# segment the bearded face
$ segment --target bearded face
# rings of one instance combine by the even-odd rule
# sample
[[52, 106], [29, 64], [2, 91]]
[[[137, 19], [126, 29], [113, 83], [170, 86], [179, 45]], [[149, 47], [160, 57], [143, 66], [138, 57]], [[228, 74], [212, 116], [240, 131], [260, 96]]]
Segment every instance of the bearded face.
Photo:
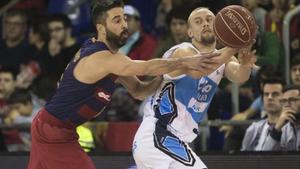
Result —
[[106, 29], [106, 38], [109, 43], [119, 48], [123, 46], [127, 42], [128, 36], [129, 34], [128, 29], [124, 29], [120, 34], [121, 35], [118, 35], [111, 31], [107, 28]]
[[201, 41], [203, 44], [207, 44], [208, 45], [213, 44], [216, 40], [215, 35], [211, 32], [205, 32], [201, 34]]

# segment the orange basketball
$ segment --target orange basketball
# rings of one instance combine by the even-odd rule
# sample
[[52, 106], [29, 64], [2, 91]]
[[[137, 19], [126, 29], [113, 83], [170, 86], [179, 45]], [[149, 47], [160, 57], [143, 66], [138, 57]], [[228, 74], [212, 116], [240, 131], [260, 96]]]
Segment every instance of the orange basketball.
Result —
[[243, 7], [238, 5], [231, 5], [225, 7], [220, 11], [217, 14], [215, 18], [214, 25], [214, 30], [215, 34], [218, 39], [223, 45], [235, 48], [240, 48], [244, 47], [248, 45], [252, 42], [252, 39], [255, 39], [257, 28], [254, 17], [250, 11]]

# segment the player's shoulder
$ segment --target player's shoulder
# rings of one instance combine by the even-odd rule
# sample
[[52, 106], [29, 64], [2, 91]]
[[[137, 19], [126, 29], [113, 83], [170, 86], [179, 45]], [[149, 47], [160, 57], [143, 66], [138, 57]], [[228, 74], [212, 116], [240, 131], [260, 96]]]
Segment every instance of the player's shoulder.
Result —
[[173, 53], [173, 56], [171, 57], [181, 57], [193, 55], [197, 54], [198, 52], [193, 46], [191, 43], [184, 42], [186, 43], [181, 43], [178, 47]]
[[121, 54], [119, 53], [114, 53], [108, 50], [104, 50], [100, 51], [93, 53], [92, 54], [88, 56], [90, 60], [108, 60], [113, 59], [119, 57], [121, 57]]

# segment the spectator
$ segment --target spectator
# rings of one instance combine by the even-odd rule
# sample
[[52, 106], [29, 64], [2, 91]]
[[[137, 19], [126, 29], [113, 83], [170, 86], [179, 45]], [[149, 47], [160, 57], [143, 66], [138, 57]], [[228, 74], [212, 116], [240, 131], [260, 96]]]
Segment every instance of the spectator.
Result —
[[[245, 120], [253, 118], [263, 118], [267, 115], [266, 114], [264, 111], [263, 103], [263, 99], [261, 94], [263, 90], [263, 86], [265, 81], [266, 80], [270, 77], [274, 77], [279, 75], [277, 71], [274, 66], [270, 65], [265, 65], [260, 68], [256, 75], [256, 87], [259, 92], [259, 96], [253, 101], [250, 107], [240, 113], [237, 114], [230, 119], [233, 120]], [[230, 136], [230, 135], [233, 130], [233, 126], [222, 126], [220, 129], [220, 131], [224, 132], [226, 137]]]
[[71, 22], [69, 18], [65, 15], [63, 14], [55, 14], [52, 16], [50, 16], [48, 26], [50, 33], [50, 39], [48, 47], [49, 52], [52, 57], [52, 61], [47, 64], [51, 65], [51, 70], [53, 74], [57, 79], [58, 80], [63, 72], [66, 66], [80, 48], [79, 44], [77, 43], [75, 38], [71, 35], [72, 31], [71, 26]]
[[15, 84], [17, 72], [11, 67], [4, 67], [0, 68], [0, 114], [3, 119], [4, 116], [8, 109], [7, 104], [8, 99], [15, 89]]
[[25, 37], [26, 37], [27, 25], [27, 18], [26, 14], [22, 11], [18, 10], [19, 11], [12, 11], [8, 12], [4, 19], [4, 37], [5, 39], [0, 41], [0, 66], [13, 66], [17, 68], [22, 64], [26, 63], [30, 60], [32, 59], [29, 54], [28, 51], [28, 44]]
[[143, 31], [141, 27], [140, 16], [141, 18], [140, 14], [137, 9], [132, 6], [128, 5], [124, 5], [124, 12], [127, 17], [127, 21], [129, 34], [129, 37], [125, 45], [120, 48], [119, 51], [124, 54], [135, 60], [147, 60], [151, 59], [151, 55], [152, 56], [157, 44], [156, 39], [150, 35], [144, 32]]
[[267, 11], [264, 9], [258, 6], [258, 0], [242, 0], [242, 6], [246, 7], [249, 11], [251, 11], [254, 16], [254, 17], [259, 28], [259, 30], [261, 33], [265, 32], [265, 18], [267, 14]]
[[6, 118], [5, 119], [5, 123], [9, 125], [11, 124], [30, 123], [31, 123], [35, 115], [39, 109], [40, 107], [34, 110], [34, 106], [32, 102], [32, 98], [29, 91], [25, 89], [18, 89], [12, 93], [8, 101], [9, 106], [10, 110]]
[[266, 141], [267, 145], [266, 144], [265, 150], [274, 150], [279, 151], [277, 150], [294, 151], [300, 151], [300, 138], [299, 140], [300, 132], [300, 86], [297, 86], [293, 85], [295, 86], [290, 86], [285, 89], [284, 92], [282, 99], [280, 100], [283, 107], [281, 114], [276, 124], [272, 129], [270, 134]]
[[277, 0], [272, 0], [271, 3], [272, 3], [272, 7], [271, 11], [267, 14], [266, 19], [266, 31], [271, 32], [272, 32], [276, 33], [280, 40], [281, 42], [282, 38], [282, 32], [283, 20], [284, 16], [288, 10], [287, 5], [287, 1]]
[[[7, 115], [4, 121], [6, 125], [20, 124], [27, 123], [31, 123], [34, 117], [37, 112], [37, 110], [33, 111], [33, 107], [32, 98], [28, 90], [24, 89], [18, 89], [12, 93], [8, 101], [10, 110]], [[28, 130], [24, 129], [6, 129], [4, 132], [6, 138], [5, 139], [6, 145], [9, 152], [18, 151], [29, 151], [31, 142], [30, 138], [30, 134]]]
[[196, 0], [161, 0], [157, 8], [156, 21], [156, 29], [157, 29], [159, 33], [158, 34], [162, 35], [166, 33], [166, 28], [167, 26], [165, 21], [168, 14], [172, 9], [177, 7], [181, 7], [185, 6], [187, 8], [192, 10], [199, 6], [201, 6], [202, 3], [200, 1]]
[[295, 85], [300, 85], [300, 52], [298, 53], [292, 58], [290, 71], [291, 79], [291, 83]]
[[168, 33], [167, 35], [160, 38], [156, 49], [154, 53], [153, 58], [163, 57], [162, 56], [163, 54], [174, 45], [179, 44], [183, 42], [188, 42], [189, 40], [188, 33], [187, 35], [188, 27], [187, 20], [190, 13], [190, 12], [187, 8], [183, 7], [178, 7], [174, 8], [167, 14], [166, 21], [168, 28]]
[[[17, 73], [12, 67], [4, 67], [0, 68], [0, 123], [3, 123], [3, 121], [2, 121], [7, 114], [8, 110], [8, 99], [13, 91], [15, 90], [15, 84]], [[7, 151], [7, 148], [5, 142], [5, 138], [6, 136], [4, 135], [2, 130], [0, 130], [0, 150], [3, 151]]]
[[[36, 73], [40, 73], [40, 76], [47, 77], [51, 76], [51, 74], [53, 71], [51, 68], [51, 64], [49, 64], [52, 60], [52, 56], [50, 56], [48, 49], [48, 45], [50, 38], [47, 19], [45, 19], [45, 16], [41, 15], [35, 15], [31, 20], [29, 30], [29, 42], [31, 46], [31, 52], [35, 60], [38, 63]], [[30, 80], [34, 80], [37, 75], [37, 74], [32, 73], [31, 75], [36, 75]]]
[[265, 110], [267, 114], [267, 118], [251, 124], [248, 128], [244, 137], [241, 150], [244, 151], [260, 151], [264, 150], [264, 148], [268, 143], [266, 139], [270, 133], [270, 128], [275, 125], [280, 115], [281, 111], [281, 106], [279, 101], [281, 97], [283, 88], [283, 83], [281, 80], [274, 78], [275, 79], [270, 79], [265, 81], [263, 87], [263, 96], [264, 110]]

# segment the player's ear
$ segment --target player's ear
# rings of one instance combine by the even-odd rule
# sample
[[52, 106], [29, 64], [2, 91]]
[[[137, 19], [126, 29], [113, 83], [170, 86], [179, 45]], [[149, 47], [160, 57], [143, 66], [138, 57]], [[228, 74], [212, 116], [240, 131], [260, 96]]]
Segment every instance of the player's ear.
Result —
[[104, 35], [106, 34], [106, 32], [105, 28], [103, 24], [96, 24], [96, 28], [98, 33]]
[[187, 32], [189, 37], [192, 38], [193, 38], [193, 33], [191, 29], [192, 28], [188, 28]]

